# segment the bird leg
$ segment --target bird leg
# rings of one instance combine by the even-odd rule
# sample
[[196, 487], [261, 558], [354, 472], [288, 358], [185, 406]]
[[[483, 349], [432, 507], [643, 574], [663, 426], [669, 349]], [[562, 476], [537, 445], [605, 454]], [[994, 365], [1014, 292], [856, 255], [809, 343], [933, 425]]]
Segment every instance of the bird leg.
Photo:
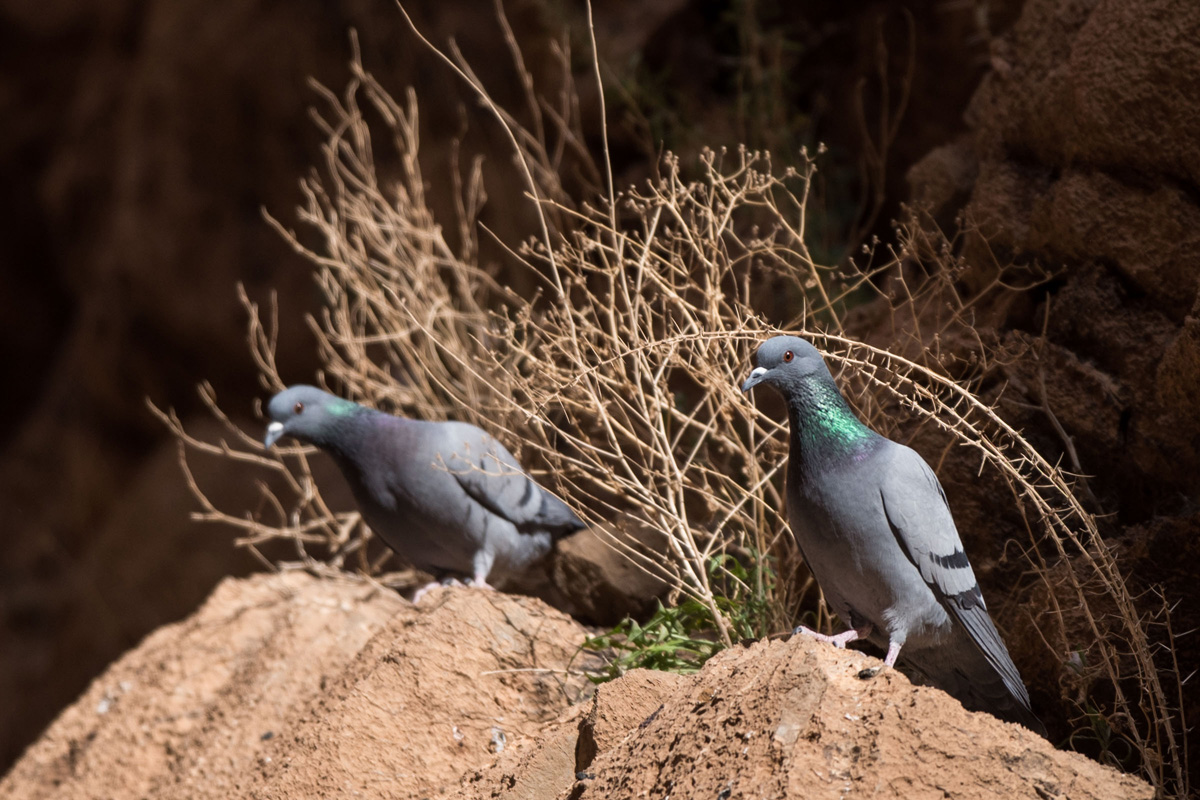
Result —
[[872, 625], [868, 623], [861, 628], [848, 630], [836, 635], [825, 635], [801, 625], [794, 629], [793, 634], [802, 634], [823, 642], [835, 645], [839, 649], [844, 648], [847, 643], [866, 638], [872, 632]]
[[903, 643], [892, 640], [889, 643], [888, 651], [883, 666], [874, 666], [863, 669], [857, 674], [860, 679], [867, 680], [875, 677], [886, 668], [894, 668], [897, 658]]
[[494, 589], [487, 582], [487, 578], [492, 569], [495, 559], [495, 555], [486, 549], [482, 549], [473, 556], [473, 578], [468, 582], [472, 586], [488, 590]]
[[487, 583], [486, 578], [486, 573], [482, 574], [484, 575], [476, 574], [474, 578], [469, 581], [468, 584], [473, 587], [491, 591], [494, 591], [494, 587]]

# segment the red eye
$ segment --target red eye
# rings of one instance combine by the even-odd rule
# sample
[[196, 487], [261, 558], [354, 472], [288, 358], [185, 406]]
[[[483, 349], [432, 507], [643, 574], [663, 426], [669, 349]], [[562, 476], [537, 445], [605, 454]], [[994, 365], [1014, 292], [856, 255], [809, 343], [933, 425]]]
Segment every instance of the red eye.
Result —
[[293, 412], [298, 415], [304, 411], [304, 404], [301, 402], [297, 402], [293, 408]]
[[786, 363], [792, 361], [794, 356], [793, 351], [789, 350], [784, 353], [783, 357], [783, 361]]

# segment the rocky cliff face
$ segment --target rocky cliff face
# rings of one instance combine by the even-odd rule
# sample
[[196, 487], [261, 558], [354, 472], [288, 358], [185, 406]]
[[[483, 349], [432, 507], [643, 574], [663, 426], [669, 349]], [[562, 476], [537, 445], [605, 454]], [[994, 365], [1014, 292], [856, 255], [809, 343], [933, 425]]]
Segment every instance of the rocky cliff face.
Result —
[[[996, 278], [996, 264], [1038, 265], [1055, 276], [1015, 302], [981, 303], [973, 309], [985, 332], [1003, 345], [1037, 354], [1003, 366], [995, 387], [1003, 390], [1002, 412], [1048, 456], [1083, 476], [1107, 542], [1118, 552], [1132, 593], [1154, 608], [1159, 588], [1164, 598], [1189, 598], [1200, 567], [1196, 533], [1200, 528], [1200, 421], [1194, 400], [1200, 388], [1200, 183], [1200, 6], [1190, 2], [1150, 2], [1028, 0], [1011, 30], [992, 43], [992, 67], [968, 108], [969, 133], [932, 153], [910, 171], [914, 199], [943, 222], [959, 215], [977, 229], [961, 249], [966, 265], [961, 279], [968, 292]], [[961, 464], [955, 490], [984, 517], [1004, 513], [971, 489], [971, 465]], [[1200, 605], [1184, 601], [1174, 608], [1172, 623], [1177, 632], [1200, 625]], [[1179, 663], [1196, 663], [1200, 646], [1188, 636], [1177, 641]], [[1188, 718], [1200, 713], [1197, 693], [1183, 696]]]
[[[1183, 499], [1200, 493], [1200, 425], [1192, 400], [1200, 386], [1196, 332], [1200, 268], [1195, 255], [1200, 244], [1200, 211], [1196, 194], [1200, 170], [1200, 72], [1195, 65], [1200, 52], [1200, 9], [1194, 3], [1057, 2], [1030, 0], [1012, 32], [994, 45], [994, 65], [968, 109], [972, 133], [914, 170], [914, 194], [934, 201], [937, 213], [961, 207], [1004, 259], [1040, 262], [1058, 275], [1036, 298], [1041, 304], [1029, 317], [1000, 317], [996, 327], [1021, 335], [1039, 335], [1045, 321], [1049, 350], [1042, 366], [1052, 407], [1066, 430], [1077, 438], [1080, 463], [1121, 523], [1137, 523], [1183, 510]], [[926, 176], [954, 162], [964, 163], [968, 201], [961, 206], [932, 187]], [[1025, 361], [1012, 376], [1026, 394], [1033, 394], [1038, 381]], [[988, 261], [979, 253], [968, 252], [978, 270]]]
[[587, 631], [540, 601], [465, 588], [438, 589], [415, 607], [386, 589], [292, 574], [226, 580], [195, 616], [155, 632], [101, 675], [26, 753], [0, 785], [4, 797], [251, 797], [524, 798], [641, 797], [877, 797], [952, 796], [962, 798], [1151, 798], [1150, 786], [1075, 754], [1061, 752], [1022, 727], [969, 711], [939, 690], [915, 687], [893, 670], [864, 681], [858, 674], [877, 660], [801, 638], [738, 647], [717, 656], [695, 677], [636, 670], [586, 696], [576, 651]]

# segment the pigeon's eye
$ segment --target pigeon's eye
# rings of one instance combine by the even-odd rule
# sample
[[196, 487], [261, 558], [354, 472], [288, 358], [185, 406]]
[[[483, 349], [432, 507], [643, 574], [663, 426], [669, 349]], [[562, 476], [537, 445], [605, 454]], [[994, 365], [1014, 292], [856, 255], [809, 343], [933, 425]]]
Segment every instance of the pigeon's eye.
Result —
[[302, 402], [297, 402], [293, 408], [293, 412], [298, 415], [302, 413], [305, 407]]
[[783, 361], [786, 363], [792, 361], [794, 356], [793, 351], [789, 350], [784, 353], [783, 357]]

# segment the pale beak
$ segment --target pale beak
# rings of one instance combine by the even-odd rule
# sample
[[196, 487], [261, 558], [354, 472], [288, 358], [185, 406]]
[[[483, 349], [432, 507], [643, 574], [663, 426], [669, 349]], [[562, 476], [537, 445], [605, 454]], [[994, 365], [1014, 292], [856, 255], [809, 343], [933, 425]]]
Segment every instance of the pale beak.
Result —
[[768, 372], [767, 368], [761, 367], [756, 367], [750, 374], [741, 387], [743, 392], [747, 392], [764, 380]]
[[269, 449], [274, 445], [276, 441], [284, 435], [284, 425], [277, 421], [268, 424], [266, 435], [264, 441], [264, 448]]

